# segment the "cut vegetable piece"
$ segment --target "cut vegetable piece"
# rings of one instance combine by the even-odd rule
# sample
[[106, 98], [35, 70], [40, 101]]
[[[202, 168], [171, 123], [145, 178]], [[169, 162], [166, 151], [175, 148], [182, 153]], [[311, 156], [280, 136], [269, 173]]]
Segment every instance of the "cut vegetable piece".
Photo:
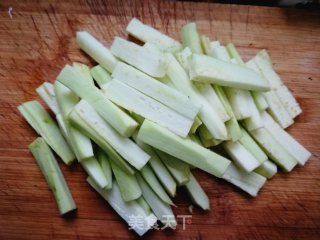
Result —
[[228, 141], [223, 144], [224, 148], [234, 162], [245, 171], [249, 173], [250, 172], [251, 172], [260, 165], [260, 163], [243, 145], [237, 141], [238, 142], [234, 142]]
[[[254, 102], [249, 91], [235, 88], [225, 87], [225, 91], [234, 114], [237, 120], [240, 120], [248, 118], [248, 122], [251, 126], [255, 127], [256, 123], [258, 123], [258, 114], [257, 116], [258, 111], [255, 106]], [[235, 62], [235, 64], [244, 65], [243, 61], [235, 48], [231, 43], [226, 48], [230, 47], [229, 57], [227, 49], [223, 46], [216, 46], [213, 50], [214, 52], [219, 50], [216, 58], [227, 62], [231, 62], [232, 58]], [[252, 115], [255, 117], [251, 120]], [[260, 123], [262, 122], [260, 119]]]
[[89, 138], [84, 135], [71, 125], [68, 119], [68, 117], [74, 106], [79, 102], [79, 98], [69, 89], [60, 82], [56, 81], [54, 87], [56, 97], [63, 119], [67, 134], [68, 140], [79, 162], [85, 159], [94, 157], [92, 144]]
[[181, 48], [181, 44], [175, 40], [155, 29], [148, 25], [142, 23], [142, 22], [135, 18], [133, 18], [129, 23], [126, 29], [127, 32], [131, 35], [143, 42], [149, 42], [155, 44], [159, 49], [167, 51], [175, 51], [180, 49]]
[[99, 163], [96, 159], [95, 157], [92, 157], [81, 161], [82, 168], [83, 167], [87, 173], [95, 182], [100, 188], [108, 188], [109, 184], [107, 179], [103, 172], [103, 171], [100, 164]]
[[133, 112], [130, 113], [130, 114], [133, 118], [134, 119], [139, 123], [140, 126], [143, 122], [145, 118], [140, 115]]
[[[202, 83], [197, 83], [196, 86], [197, 91], [198, 91], [207, 102], [214, 110], [219, 116], [223, 122], [224, 122], [230, 119], [223, 106], [215, 91], [210, 84]], [[187, 72], [189, 67], [188, 64], [189, 58], [192, 54], [191, 50], [187, 47], [183, 50], [183, 51], [176, 54], [176, 57], [179, 62], [184, 68]]]
[[187, 47], [182, 50], [182, 51], [175, 54], [176, 58], [181, 65], [185, 70], [186, 71], [188, 71], [189, 65], [189, 56], [190, 58], [192, 56], [192, 52], [189, 47]]
[[29, 149], [34, 157], [51, 190], [53, 193], [61, 215], [65, 214], [76, 209], [76, 205], [71, 194], [67, 184], [56, 160], [53, 154], [43, 138], [40, 137], [35, 140], [29, 145]]
[[84, 132], [90, 133], [88, 137], [92, 137], [92, 135], [95, 135], [94, 139], [92, 138], [95, 142], [95, 139], [99, 138], [99, 142], [105, 141], [109, 144], [125, 159], [134, 167], [139, 170], [148, 162], [150, 156], [147, 154], [130, 139], [122, 136], [117, 132], [106, 122], [102, 119], [99, 115], [85, 100], [81, 100], [75, 107], [70, 116], [73, 122], [77, 124]]
[[[228, 101], [233, 111], [234, 116], [238, 120], [244, 119], [244, 123], [248, 128], [249, 130], [253, 130], [259, 128], [263, 126], [261, 118], [259, 112], [249, 91], [240, 89], [225, 87], [225, 90], [228, 97]], [[233, 44], [229, 44], [230, 56], [234, 59], [236, 64], [244, 65], [243, 61], [235, 48]], [[217, 53], [217, 58], [228, 62], [232, 60], [226, 55], [228, 54], [226, 48], [223, 46], [216, 46], [213, 50], [218, 49], [216, 50], [222, 49]], [[226, 125], [230, 127], [229, 132], [233, 132], [233, 131], [238, 129], [234, 119]], [[237, 130], [235, 133], [231, 133], [232, 140], [237, 137]]]
[[212, 136], [208, 130], [205, 125], [203, 125], [199, 127], [198, 133], [202, 143], [204, 147], [208, 148], [209, 147], [215, 146], [221, 143], [223, 141], [213, 138]]
[[194, 203], [199, 206], [204, 210], [209, 210], [210, 208], [210, 204], [209, 199], [205, 192], [204, 191], [201, 186], [193, 175], [191, 172], [190, 177], [190, 181], [184, 185], [191, 198], [193, 202]]
[[202, 145], [207, 148], [213, 147], [219, 145], [221, 142], [222, 144], [222, 140], [212, 139], [207, 139], [209, 140], [205, 139], [201, 139]]
[[[230, 117], [226, 112], [221, 103], [219, 99], [216, 95], [213, 88], [209, 84], [203, 83], [205, 84], [197, 84], [197, 88], [198, 87], [200, 92], [208, 102], [214, 109], [219, 115], [220, 117], [223, 121], [224, 122], [230, 119]], [[199, 48], [199, 45], [196, 40], [199, 38], [196, 28], [195, 24], [189, 24], [185, 27], [189, 30], [188, 31], [187, 33], [191, 36], [185, 36], [190, 38], [190, 41], [193, 40], [193, 42], [190, 42], [188, 46], [191, 48]], [[185, 56], [185, 59], [181, 59], [182, 62], [187, 62], [191, 56], [181, 55], [181, 58]], [[208, 45], [209, 40], [207, 39], [203, 41], [207, 41], [207, 43], [203, 43], [207, 45]], [[188, 63], [187, 63], [185, 68], [189, 69]], [[198, 53], [202, 53], [194, 50], [192, 52]], [[225, 49], [226, 55], [229, 58], [227, 53]], [[210, 45], [205, 47], [210, 48]], [[217, 46], [218, 47], [224, 48], [225, 47]], [[192, 37], [194, 38], [196, 39], [192, 39]], [[209, 49], [206, 50], [209, 51]]]
[[265, 99], [266, 99], [268, 104], [268, 108], [267, 110], [272, 116], [280, 125], [282, 128], [286, 128], [293, 124], [294, 122], [287, 110], [284, 107], [281, 103], [277, 95], [274, 91], [271, 91], [264, 93]]
[[227, 50], [225, 46], [220, 45], [220, 43], [219, 42], [211, 46], [211, 47], [208, 53], [208, 55], [215, 58], [226, 62], [230, 62], [231, 60]]
[[[261, 111], [265, 110], [268, 106], [268, 104], [265, 98], [264, 97], [262, 92], [256, 91], [252, 91], [251, 93], [253, 98], [255, 102], [255, 104], [260, 111]], [[251, 60], [245, 63], [245, 66], [251, 69], [257, 73], [261, 76], [264, 77], [258, 67], [255, 62], [251, 59]]]
[[50, 83], [45, 82], [40, 86], [36, 89], [37, 92], [42, 99], [56, 116], [56, 120], [59, 127], [63, 136], [66, 140], [69, 145], [71, 147], [71, 143], [68, 134], [69, 136], [67, 129], [65, 121], [60, 111], [56, 98], [54, 90], [54, 85]]
[[[139, 202], [135, 201], [126, 202], [122, 199], [119, 188], [116, 182], [112, 188], [113, 189], [108, 190], [99, 188], [91, 178], [87, 178], [87, 182], [103, 197], [120, 216], [120, 217], [124, 219], [134, 231], [140, 236], [144, 235], [152, 226], [156, 223], [157, 219], [155, 215], [151, 213], [150, 214], [145, 212], [144, 208], [140, 206]], [[132, 224], [132, 216], [139, 216], [139, 220], [141, 217], [142, 224], [142, 228], [140, 224], [137, 226]]]
[[99, 86], [100, 87], [104, 84], [105, 84], [111, 81], [111, 76], [104, 68], [99, 65], [98, 65], [94, 67], [90, 70], [91, 77], [92, 76]]
[[144, 210], [146, 213], [146, 214], [150, 214], [153, 213], [152, 210], [149, 205], [143, 197], [142, 195], [141, 197], [136, 200], [139, 204]]
[[107, 69], [110, 72], [112, 72], [114, 67], [116, 64], [118, 60], [113, 56], [109, 50], [109, 49], [104, 46], [95, 38], [90, 34], [87, 32], [83, 31], [81, 32], [77, 32], [76, 35], [76, 40], [79, 47], [103, 67]]
[[256, 129], [257, 128], [262, 127], [262, 122], [260, 117], [259, 112], [255, 105], [254, 101], [249, 91], [246, 90], [233, 88], [225, 87], [225, 91], [234, 114], [237, 120], [242, 120], [244, 119], [246, 123], [250, 126], [250, 128]]
[[70, 89], [61, 83], [57, 81], [54, 84], [54, 88], [55, 96], [59, 109], [59, 111], [63, 117], [65, 119], [66, 119], [68, 115], [73, 108], [79, 101], [80, 100], [78, 96], [71, 91]]
[[[137, 178], [142, 190], [142, 193], [144, 198], [147, 202], [156, 216], [165, 226], [169, 226], [171, 228], [175, 228], [177, 224], [176, 220], [175, 219], [174, 214], [172, 210], [170, 205], [168, 203], [161, 201], [161, 200], [148, 185], [139, 173], [137, 173]], [[169, 221], [171, 222], [166, 222]]]
[[230, 120], [230, 117], [224, 107], [217, 94], [210, 84], [206, 84], [198, 83], [196, 85], [202, 95], [207, 101], [210, 105], [210, 106], [214, 108], [214, 109], [218, 114], [220, 118], [221, 118], [223, 122]]
[[242, 135], [242, 133], [239, 125], [238, 122], [235, 117], [229, 102], [222, 87], [216, 85], [214, 88], [223, 105], [231, 119], [225, 123], [225, 125], [228, 131], [229, 137], [232, 141], [236, 141], [240, 139]]
[[232, 141], [236, 141], [240, 139], [242, 135], [242, 133], [239, 125], [238, 122], [235, 117], [232, 117], [230, 120], [225, 123], [227, 130], [228, 128], [229, 137], [230, 137]]
[[61, 114], [62, 113], [58, 113], [56, 116], [57, 123], [63, 136], [66, 140], [69, 145], [70, 147], [71, 145], [69, 139], [68, 133], [66, 127], [65, 122]]
[[268, 108], [268, 104], [262, 92], [256, 92], [255, 91], [251, 92], [251, 93], [257, 107], [260, 110], [258, 111], [263, 111], [267, 109]]
[[233, 43], [228, 43], [226, 46], [226, 48], [231, 58], [235, 58], [238, 64], [240, 65], [244, 65], [244, 63], [236, 48]]
[[93, 78], [90, 73], [90, 68], [85, 64], [74, 62], [72, 66], [80, 72], [83, 76], [84, 77], [85, 77], [87, 81], [93, 84], [94, 84]]
[[92, 144], [89, 138], [80, 132], [78, 129], [74, 128], [74, 126], [70, 125], [69, 126], [68, 136], [70, 141], [78, 160], [81, 162], [84, 158], [85, 159], [89, 158], [93, 156], [93, 151]]
[[202, 140], [207, 140], [214, 139], [213, 137], [205, 125], [203, 125], [199, 127], [198, 132], [199, 135]]
[[189, 134], [187, 138], [191, 140], [201, 146], [202, 146], [202, 144], [200, 138], [195, 134]]
[[65, 120], [67, 119], [67, 117], [73, 108], [79, 101], [80, 100], [78, 96], [74, 93], [67, 87], [63, 84], [57, 81], [54, 84], [54, 90], [56, 98], [57, 104], [58, 102], [59, 111], [62, 115]]
[[193, 101], [202, 106], [202, 107], [198, 115], [200, 119], [207, 127], [212, 135], [217, 139], [227, 139], [227, 131], [222, 120], [219, 116], [204, 98], [196, 87], [189, 79], [188, 75], [172, 54], [166, 54], [168, 60], [169, 66], [168, 64], [167, 74], [170, 79], [176, 88], [180, 91], [188, 95], [191, 99]]
[[249, 129], [256, 129], [262, 127], [263, 125], [259, 112], [251, 95], [250, 91], [240, 89], [225, 87], [225, 91], [228, 97], [229, 102], [232, 108], [234, 114], [237, 120], [244, 120], [245, 124], [247, 124]]
[[[252, 59], [261, 73], [269, 82], [271, 87], [277, 94], [279, 98], [279, 100], [283, 106], [288, 112], [292, 118], [293, 118], [300, 114], [301, 113], [301, 109], [299, 105], [294, 98], [292, 94], [283, 83], [279, 76], [275, 71], [273, 68], [271, 60], [266, 50], [262, 50]], [[254, 64], [249, 64], [252, 65]]]
[[238, 168], [233, 164], [230, 164], [226, 171], [222, 177], [224, 179], [229, 182], [238, 187], [252, 196], [255, 197], [266, 181], [266, 178], [254, 172], [248, 173]]
[[165, 77], [161, 78], [158, 78], [158, 80], [170, 87], [175, 89], [179, 91], [181, 90], [177, 89], [171, 80], [166, 74]]
[[22, 104], [17, 108], [26, 120], [33, 128], [47, 143], [68, 166], [75, 160], [75, 157], [69, 146], [61, 134], [60, 130], [55, 122], [38, 101], [30, 101]]
[[259, 167], [254, 170], [257, 173], [269, 179], [273, 177], [277, 172], [277, 166], [272, 162], [268, 160], [264, 162], [263, 162]]
[[108, 184], [106, 188], [107, 189], [113, 188], [112, 187], [112, 171], [110, 162], [109, 158], [105, 152], [100, 148], [98, 148], [96, 152], [96, 158], [98, 161], [105, 176], [107, 180]]
[[266, 161], [268, 160], [268, 158], [267, 156], [262, 150], [259, 146], [252, 138], [247, 132], [245, 129], [241, 128], [242, 132], [242, 136], [239, 140], [239, 141], [260, 163], [261, 164]]
[[128, 163], [111, 147], [109, 143], [102, 138], [89, 126], [81, 119], [75, 111], [72, 111], [69, 116], [70, 121], [84, 134], [90, 138], [100, 147], [107, 153], [110, 158], [110, 160], [115, 162], [121, 169], [129, 174], [134, 174], [134, 171]]
[[[249, 131], [252, 130], [254, 130], [260, 128], [264, 126], [259, 110], [256, 106], [254, 101], [251, 95], [250, 96], [248, 99], [247, 103], [251, 113], [251, 115], [250, 117], [243, 120], [243, 123]], [[248, 92], [247, 90], [248, 94], [250, 94], [249, 90]]]
[[178, 136], [166, 129], [148, 120], [145, 120], [140, 129], [138, 135], [138, 139], [158, 149], [184, 161], [190, 164], [216, 176], [221, 177], [230, 163], [231, 162], [227, 159], [203, 147], [202, 147], [188, 139], [184, 139]]
[[167, 63], [165, 58], [163, 54], [161, 53], [156, 54], [155, 52], [150, 53], [148, 50], [134, 43], [118, 37], [116, 37], [113, 42], [111, 48], [111, 52], [122, 60], [148, 74], [151, 76], [162, 78], [166, 73]]
[[187, 136], [194, 121], [181, 115], [159, 102], [124, 84], [116, 79], [115, 79], [102, 88], [104, 92], [108, 99], [109, 99], [118, 105], [126, 109], [142, 116], [145, 118], [153, 121], [183, 137]]
[[302, 109], [300, 107], [298, 103], [288, 88], [284, 85], [275, 90], [275, 91], [279, 99], [282, 104], [286, 109], [292, 118], [294, 118], [302, 113]]
[[280, 143], [282, 147], [283, 147], [298, 161], [300, 165], [304, 165], [311, 156], [311, 153], [305, 148], [288, 133], [281, 128], [273, 119], [268, 113], [264, 112], [262, 112], [262, 116], [265, 126], [266, 130]]
[[196, 24], [194, 22], [190, 22], [182, 27], [181, 29], [181, 33], [182, 41], [184, 47], [189, 47], [192, 52], [194, 53], [203, 54], [201, 46], [200, 38], [197, 32]]
[[89, 102], [102, 117], [104, 119], [114, 128], [122, 135], [127, 137], [132, 135], [138, 125], [136, 121], [135, 121], [128, 115], [106, 98], [102, 92], [91, 83], [90, 83], [75, 69], [68, 65], [66, 65], [60, 73], [57, 78], [57, 80], [66, 86], [71, 90], [77, 95], [83, 99]]
[[286, 171], [289, 172], [296, 166], [298, 162], [296, 160], [286, 149], [282, 147], [276, 139], [264, 128], [262, 128], [255, 130], [250, 132], [250, 133], [253, 137], [264, 150], [267, 155], [277, 164]]
[[252, 111], [251, 113], [251, 109], [249, 105], [249, 101], [251, 97], [249, 91], [245, 91], [245, 90], [227, 87], [225, 87], [225, 92], [228, 98], [230, 104], [232, 108], [234, 114], [237, 120], [240, 120], [251, 117]]
[[194, 134], [197, 130], [202, 124], [202, 121], [197, 117], [196, 117], [193, 123], [189, 132], [189, 134], [192, 133], [190, 134]]
[[158, 150], [156, 150], [157, 155], [158, 155], [173, 177], [179, 186], [185, 185], [189, 180], [190, 173], [190, 169], [188, 164], [170, 155]]
[[202, 50], [204, 54], [208, 54], [208, 53], [210, 50], [210, 40], [207, 36], [203, 35], [200, 38]]
[[36, 91], [38, 94], [44, 101], [52, 111], [56, 116], [59, 113], [59, 109], [55, 96], [53, 83], [45, 82], [37, 88]]
[[260, 76], [252, 70], [245, 67], [219, 60], [205, 55], [193, 54], [189, 61], [190, 72], [189, 72], [191, 80], [196, 81], [218, 84], [219, 85], [238, 88], [240, 89], [265, 91], [269, 90], [269, 86], [267, 82]]
[[176, 183], [175, 181], [166, 167], [159, 158], [153, 148], [137, 139], [137, 135], [136, 134], [133, 136], [136, 142], [143, 150], [149, 154], [151, 158], [150, 158], [149, 162], [148, 162], [156, 175], [168, 193], [171, 197], [174, 197], [176, 193]]
[[262, 74], [269, 83], [271, 89], [277, 89], [277, 88], [282, 86], [283, 84], [282, 80], [280, 78], [276, 72], [274, 70], [272, 66], [272, 63], [268, 54], [266, 50], [261, 50], [253, 59], [254, 63], [255, 62]]
[[156, 177], [153, 171], [149, 165], [147, 163], [141, 170], [140, 172], [144, 179], [157, 195], [161, 200], [171, 205], [173, 205], [173, 203], [170, 198], [162, 187], [160, 183]]
[[[234, 64], [238, 64], [237, 60], [235, 58], [231, 58], [230, 61], [230, 62]], [[240, 64], [239, 63], [239, 65], [240, 65]]]
[[210, 44], [210, 48], [215, 48], [216, 46], [220, 46], [220, 41], [216, 40], [215, 41], [211, 41]]
[[[261, 77], [265, 78], [260, 70], [258, 66], [254, 60], [254, 58], [251, 59], [245, 63], [245, 66], [251, 69], [261, 76]], [[264, 80], [268, 81], [267, 79]]]
[[212, 88], [214, 88], [223, 105], [229, 116], [230, 116], [234, 117], [234, 114], [231, 107], [228, 99], [225, 93], [223, 88], [219, 86], [216, 85]]
[[112, 74], [114, 78], [135, 89], [154, 99], [171, 108], [180, 114], [184, 116], [193, 120], [198, 113], [200, 109], [200, 105], [193, 103], [187, 96], [168, 86], [154, 79], [134, 68], [128, 65], [123, 63], [118, 63]]
[[[111, 167], [120, 190], [122, 198], [126, 202], [134, 200], [140, 197], [142, 193], [138, 182], [136, 178], [136, 174], [134, 175], [128, 174], [121, 170], [117, 165], [112, 162], [109, 163], [111, 163]], [[114, 182], [113, 186], [114, 188], [116, 184]]]
[[144, 48], [147, 50], [151, 53], [159, 54], [162, 53], [162, 50], [158, 48], [155, 44], [148, 42], [147, 42], [143, 45], [143, 49]]
[[231, 58], [230, 61], [231, 63], [238, 64], [237, 60], [235, 58]]

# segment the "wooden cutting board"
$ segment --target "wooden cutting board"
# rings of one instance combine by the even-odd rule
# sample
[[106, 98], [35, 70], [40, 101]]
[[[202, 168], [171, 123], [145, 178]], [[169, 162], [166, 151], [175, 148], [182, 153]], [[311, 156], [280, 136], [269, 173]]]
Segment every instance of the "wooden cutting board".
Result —
[[[0, 203], [0, 239], [91, 239], [114, 238], [131, 239], [137, 237], [111, 208], [86, 184], [84, 171], [78, 166], [67, 167], [60, 164], [78, 207], [77, 216], [65, 219], [60, 217], [52, 195], [26, 146], [36, 138], [35, 133], [22, 118], [16, 108], [22, 102], [33, 99], [39, 99], [34, 90], [45, 80], [53, 81], [64, 64], [75, 61], [93, 64], [75, 45], [75, 32], [79, 30], [88, 30], [109, 47], [114, 36], [126, 37], [125, 26], [133, 16], [137, 17], [175, 38], [180, 40], [179, 31], [180, 27], [189, 21], [196, 21], [200, 33], [208, 35], [212, 39], [219, 39], [222, 43], [233, 42], [239, 47], [240, 52], [246, 60], [253, 56], [259, 49], [266, 48], [271, 55], [276, 69], [297, 98], [304, 112], [288, 130], [295, 137], [312, 152], [313, 156], [305, 167], [298, 167], [290, 174], [281, 172], [266, 184], [257, 198], [251, 198], [231, 185], [202, 172], [195, 173], [210, 198], [211, 204], [211, 212], [204, 212], [195, 207], [193, 211], [191, 224], [187, 224], [184, 231], [180, 220], [176, 231], [155, 230], [147, 234], [145, 238], [160, 239], [169, 238], [188, 239], [320, 239], [320, 126], [320, 12], [308, 10], [285, 9], [262, 7], [167, 1], [68, 1], [59, 4], [54, 1], [45, 1], [37, 3], [25, 0], [19, 1], [1, 1], [0, 6]], [[191, 203], [184, 190], [179, 190], [175, 202], [179, 208], [174, 209], [176, 215], [189, 214], [188, 208]], [[11, 16], [7, 12], [12, 7]]]

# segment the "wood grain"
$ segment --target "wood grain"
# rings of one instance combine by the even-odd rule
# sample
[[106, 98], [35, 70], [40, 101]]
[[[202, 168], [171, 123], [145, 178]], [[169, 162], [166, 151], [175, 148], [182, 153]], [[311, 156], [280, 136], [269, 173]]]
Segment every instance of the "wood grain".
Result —
[[[114, 36], [126, 37], [124, 30], [127, 23], [134, 16], [178, 39], [180, 27], [188, 21], [196, 21], [200, 32], [207, 35], [212, 39], [218, 38], [222, 43], [234, 42], [246, 60], [252, 57], [259, 49], [266, 48], [270, 52], [276, 69], [297, 98], [304, 111], [289, 131], [314, 154], [311, 160], [303, 167], [297, 167], [291, 174], [281, 173], [268, 182], [257, 198], [253, 199], [228, 184], [201, 172], [196, 172], [197, 176], [210, 198], [212, 211], [206, 213], [195, 208], [192, 218], [192, 223], [183, 230], [180, 222], [176, 231], [154, 231], [147, 234], [144, 238], [162, 239], [320, 239], [320, 176], [319, 172], [320, 140], [320, 13], [313, 11], [247, 6], [224, 5], [204, 3], [164, 1], [100, 1], [96, 0], [80, 1], [36, 1], [0, 1], [0, 192], [0, 239], [98, 239], [107, 238], [132, 239], [137, 237], [113, 211], [85, 182], [85, 174], [78, 165], [68, 168], [60, 163], [78, 207], [77, 217], [66, 219], [59, 217], [53, 197], [26, 146], [37, 136], [18, 113], [16, 107], [22, 102], [33, 99], [38, 99], [34, 89], [45, 80], [53, 81], [64, 64], [76, 61], [87, 63], [93, 63], [76, 46], [74, 37], [77, 30], [88, 30], [109, 47]], [[177, 205], [176, 214], [189, 214], [187, 207], [191, 204], [184, 191], [180, 190], [175, 200]], [[7, 13], [9, 7], [13, 7], [12, 18]]]

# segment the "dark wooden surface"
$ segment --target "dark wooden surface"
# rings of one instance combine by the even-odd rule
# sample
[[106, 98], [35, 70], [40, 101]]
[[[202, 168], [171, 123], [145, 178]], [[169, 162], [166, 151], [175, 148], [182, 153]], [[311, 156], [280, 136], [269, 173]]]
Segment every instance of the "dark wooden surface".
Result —
[[[197, 22], [199, 31], [214, 39], [218, 38], [222, 43], [232, 41], [237, 45], [244, 58], [248, 59], [260, 49], [267, 48], [272, 56], [276, 68], [285, 82], [294, 93], [304, 111], [289, 131], [314, 154], [311, 160], [303, 167], [298, 167], [291, 173], [280, 173], [265, 185], [257, 198], [253, 199], [230, 185], [201, 172], [195, 173], [211, 200], [211, 211], [206, 213], [195, 207], [192, 218], [192, 223], [183, 230], [180, 222], [176, 231], [154, 231], [147, 234], [145, 238], [160, 239], [165, 238], [192, 239], [320, 239], [320, 166], [319, 159], [320, 151], [319, 128], [320, 114], [320, 12], [301, 10], [246, 6], [224, 5], [202, 3], [163, 1], [64, 1], [59, 4], [53, 1], [36, 2], [23, 0], [24, 1], [0, 1], [0, 187], [0, 239], [87, 239], [118, 238], [127, 239], [137, 237], [114, 212], [85, 182], [85, 174], [79, 166], [68, 168], [60, 164], [78, 207], [77, 217], [65, 219], [60, 217], [52, 196], [36, 164], [26, 146], [35, 139], [36, 135], [19, 114], [16, 108], [22, 102], [38, 98], [34, 90], [45, 80], [53, 81], [64, 64], [76, 61], [91, 63], [89, 59], [77, 48], [74, 37], [77, 30], [88, 30], [109, 47], [114, 36], [126, 36], [124, 29], [129, 20], [134, 16], [180, 40], [179, 30], [182, 25], [191, 20]], [[175, 214], [189, 214], [188, 207], [191, 203], [184, 191], [180, 190], [175, 200], [176, 205]], [[9, 7], [13, 7], [12, 18], [8, 15]]]

